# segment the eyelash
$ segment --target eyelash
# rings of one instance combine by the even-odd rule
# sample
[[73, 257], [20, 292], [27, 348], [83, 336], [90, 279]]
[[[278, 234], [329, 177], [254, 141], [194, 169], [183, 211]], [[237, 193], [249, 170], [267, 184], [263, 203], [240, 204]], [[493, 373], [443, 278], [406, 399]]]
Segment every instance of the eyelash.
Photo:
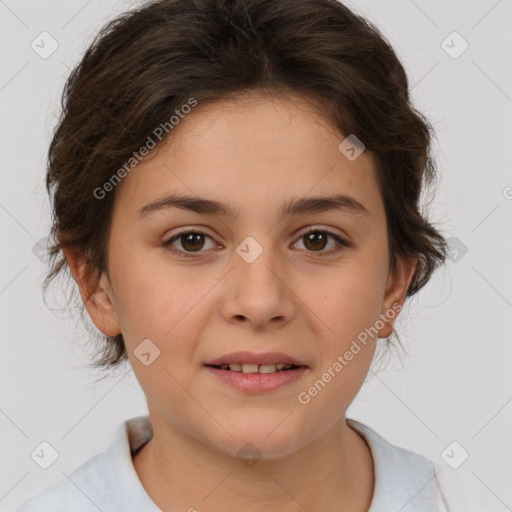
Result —
[[[338, 235], [328, 230], [315, 228], [310, 228], [308, 231], [301, 233], [297, 239], [298, 240], [312, 233], [322, 233], [332, 238], [340, 244], [333, 249], [326, 251], [306, 251], [313, 253], [314, 257], [325, 257], [336, 253], [350, 246], [350, 244]], [[163, 246], [168, 250], [182, 257], [188, 258], [191, 257], [198, 257], [197, 255], [204, 251], [199, 251], [196, 253], [189, 253], [173, 248], [172, 243], [184, 235], [193, 234], [205, 235], [210, 238], [213, 238], [206, 234], [197, 230], [184, 230], [174, 235], [167, 241], [163, 242]]]

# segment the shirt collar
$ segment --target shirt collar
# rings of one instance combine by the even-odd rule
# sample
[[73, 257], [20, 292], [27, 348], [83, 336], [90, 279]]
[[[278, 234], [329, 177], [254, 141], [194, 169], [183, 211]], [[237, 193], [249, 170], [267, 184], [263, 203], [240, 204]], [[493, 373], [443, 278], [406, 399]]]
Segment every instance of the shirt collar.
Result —
[[112, 443], [107, 450], [104, 469], [107, 488], [110, 494], [112, 511], [125, 510], [143, 510], [147, 512], [162, 512], [160, 508], [155, 504], [145, 490], [133, 465], [132, 455], [146, 443], [153, 435], [152, 427], [149, 416], [139, 416], [125, 421], [118, 427]]
[[391, 444], [368, 426], [353, 419], [347, 419], [347, 424], [355, 430], [365, 441], [369, 448], [373, 459], [375, 484], [372, 501], [368, 512], [396, 512], [397, 510], [421, 512], [430, 512], [437, 509], [438, 505], [437, 496], [437, 484], [436, 473], [433, 462], [421, 455]]
[[[429, 512], [436, 509], [436, 475], [433, 463], [422, 456], [391, 444], [369, 427], [353, 419], [347, 419], [347, 424], [359, 434], [369, 447], [373, 459], [375, 484], [373, 496], [369, 512], [395, 512], [406, 508], [410, 503], [416, 512]], [[132, 457], [154, 434], [149, 416], [138, 416], [125, 421], [118, 428], [112, 442], [107, 451], [105, 462], [105, 479], [111, 496], [112, 510], [121, 510], [123, 505], [128, 510], [134, 507], [149, 512], [162, 512], [152, 500], [143, 486], [134, 467]], [[122, 489], [117, 482], [123, 482]]]

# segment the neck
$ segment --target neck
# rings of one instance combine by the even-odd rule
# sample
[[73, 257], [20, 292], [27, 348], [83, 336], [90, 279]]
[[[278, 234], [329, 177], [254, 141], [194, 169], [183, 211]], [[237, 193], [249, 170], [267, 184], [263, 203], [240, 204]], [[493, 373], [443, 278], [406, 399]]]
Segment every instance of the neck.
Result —
[[150, 412], [153, 428], [153, 438], [137, 452], [133, 459], [133, 464], [144, 488], [156, 505], [163, 510], [198, 510], [205, 512], [222, 510], [228, 512], [242, 509], [251, 512], [261, 511], [300, 512], [306, 511], [366, 512], [370, 505], [374, 488], [374, 472], [371, 454], [365, 441], [341, 419], [321, 437], [292, 454], [276, 459], [260, 459], [254, 464], [245, 464], [238, 458], [220, 451], [192, 437], [159, 417], [154, 419]]

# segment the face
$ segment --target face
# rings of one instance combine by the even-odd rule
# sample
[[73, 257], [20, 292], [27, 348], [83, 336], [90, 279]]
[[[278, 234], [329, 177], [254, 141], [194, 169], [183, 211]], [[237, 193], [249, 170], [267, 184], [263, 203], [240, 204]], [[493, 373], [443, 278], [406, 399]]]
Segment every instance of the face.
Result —
[[[402, 302], [414, 267], [400, 263], [398, 273], [390, 275], [385, 212], [368, 151], [351, 161], [337, 148], [344, 138], [303, 101], [264, 97], [249, 97], [196, 106], [152, 157], [141, 163], [117, 186], [108, 251], [108, 277], [105, 273], [87, 306], [92, 319], [106, 335], [123, 334], [133, 370], [147, 398], [150, 412], [163, 422], [201, 442], [231, 455], [250, 441], [268, 458], [289, 454], [323, 436], [343, 415], [364, 381], [374, 353], [377, 329], [381, 338], [389, 335], [391, 329], [377, 321]], [[241, 374], [233, 370], [215, 370], [205, 364], [226, 361], [229, 354], [242, 351], [257, 357], [270, 353], [285, 354], [302, 368], [289, 370], [266, 367], [267, 374]], [[227, 206], [223, 211], [207, 203], [166, 201], [169, 196], [191, 196]], [[310, 199], [329, 198], [347, 196], [341, 205], [316, 206]], [[271, 356], [267, 363], [280, 363], [284, 356]], [[360, 341], [366, 328], [371, 331], [364, 344]], [[284, 214], [284, 208], [300, 200], [297, 206]]]

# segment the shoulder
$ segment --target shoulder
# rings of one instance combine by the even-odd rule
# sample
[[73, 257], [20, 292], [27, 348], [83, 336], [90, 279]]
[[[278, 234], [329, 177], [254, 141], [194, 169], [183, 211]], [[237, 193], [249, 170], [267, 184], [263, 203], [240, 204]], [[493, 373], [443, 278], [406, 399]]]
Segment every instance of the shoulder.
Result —
[[54, 512], [58, 510], [72, 510], [76, 512], [97, 512], [98, 508], [95, 503], [98, 495], [104, 497], [106, 493], [104, 473], [104, 452], [92, 457], [69, 475], [65, 475], [59, 482], [45, 490], [39, 492], [26, 500], [15, 512]]
[[461, 489], [461, 481], [450, 468], [445, 468], [422, 455], [390, 443], [369, 426], [355, 420], [347, 419], [347, 424], [363, 437], [370, 449], [373, 458], [375, 483], [374, 495], [369, 512], [380, 512], [403, 509], [409, 512], [464, 512], [468, 511]]
[[123, 421], [118, 427], [107, 449], [103, 452], [96, 454], [69, 475], [64, 474], [64, 478], [53, 486], [29, 498], [14, 512], [99, 512], [107, 512], [121, 510], [142, 510], [155, 512], [159, 510], [146, 493], [133, 466], [132, 455], [145, 443], [150, 439], [153, 433], [151, 423], [148, 416], [140, 416]]

